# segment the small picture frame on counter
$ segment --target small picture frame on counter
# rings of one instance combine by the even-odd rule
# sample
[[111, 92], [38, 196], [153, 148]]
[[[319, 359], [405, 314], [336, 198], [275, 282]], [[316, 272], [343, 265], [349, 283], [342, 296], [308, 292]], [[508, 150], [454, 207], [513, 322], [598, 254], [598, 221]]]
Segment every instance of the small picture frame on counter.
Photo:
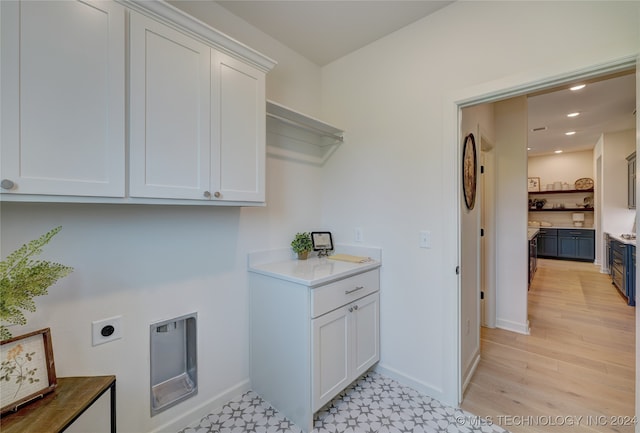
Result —
[[312, 232], [311, 235], [313, 247], [313, 251], [329, 251], [334, 249], [331, 232]]
[[528, 177], [528, 192], [540, 192], [540, 178], [538, 177]]

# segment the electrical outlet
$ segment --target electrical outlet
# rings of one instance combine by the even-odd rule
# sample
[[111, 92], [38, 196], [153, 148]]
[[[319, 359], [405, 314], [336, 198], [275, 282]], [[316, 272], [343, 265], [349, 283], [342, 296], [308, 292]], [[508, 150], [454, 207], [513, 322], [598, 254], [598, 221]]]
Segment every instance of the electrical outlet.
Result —
[[363, 242], [363, 229], [360, 227], [356, 227], [354, 231], [354, 237], [356, 242]]
[[122, 338], [122, 315], [113, 317], [92, 322], [92, 345], [95, 346]]

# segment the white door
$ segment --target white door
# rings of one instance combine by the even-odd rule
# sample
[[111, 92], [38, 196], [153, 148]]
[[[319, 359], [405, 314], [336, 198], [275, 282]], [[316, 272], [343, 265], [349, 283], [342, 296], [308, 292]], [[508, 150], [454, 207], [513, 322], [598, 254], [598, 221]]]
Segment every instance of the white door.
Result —
[[125, 189], [125, 93], [124, 8], [114, 2], [83, 2], [77, 1], [25, 2], [1, 2], [2, 55], [1, 64], [2, 108], [1, 165], [4, 193], [123, 197]]
[[366, 372], [366, 370], [379, 360], [379, 292], [377, 292], [355, 302], [350, 308], [355, 308], [351, 314], [351, 319], [353, 358], [353, 373], [352, 378], [354, 379]]
[[211, 182], [214, 199], [237, 201], [265, 202], [265, 143], [266, 137], [265, 76], [263, 72], [222, 53], [212, 50], [212, 170]]
[[210, 188], [210, 47], [184, 34], [132, 11], [130, 19], [130, 136], [130, 196], [135, 197], [146, 197], [208, 200]]
[[350, 349], [349, 342], [349, 324], [350, 314], [347, 307], [343, 307], [312, 320], [313, 335], [312, 340], [312, 372], [313, 376], [312, 389], [313, 400], [312, 405], [312, 412], [316, 411], [333, 398], [336, 394], [350, 383], [349, 364], [350, 358], [349, 353]]

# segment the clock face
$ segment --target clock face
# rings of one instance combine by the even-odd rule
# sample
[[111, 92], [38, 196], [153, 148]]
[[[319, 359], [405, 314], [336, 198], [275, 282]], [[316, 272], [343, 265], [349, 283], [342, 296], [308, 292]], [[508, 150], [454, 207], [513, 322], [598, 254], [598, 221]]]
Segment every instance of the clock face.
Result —
[[470, 210], [474, 208], [476, 194], [477, 172], [477, 161], [475, 140], [473, 134], [470, 134], [465, 137], [463, 148], [462, 167], [462, 177], [464, 198], [466, 206]]

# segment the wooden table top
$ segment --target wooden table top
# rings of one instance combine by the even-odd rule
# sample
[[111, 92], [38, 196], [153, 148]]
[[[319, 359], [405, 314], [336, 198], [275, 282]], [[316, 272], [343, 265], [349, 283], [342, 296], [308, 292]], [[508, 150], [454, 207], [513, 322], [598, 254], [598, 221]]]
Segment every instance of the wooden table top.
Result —
[[57, 378], [57, 386], [54, 391], [21, 407], [17, 412], [5, 414], [0, 420], [0, 430], [4, 433], [39, 433], [60, 432], [80, 414], [85, 410], [116, 381], [115, 375], [109, 376], [73, 377]]

